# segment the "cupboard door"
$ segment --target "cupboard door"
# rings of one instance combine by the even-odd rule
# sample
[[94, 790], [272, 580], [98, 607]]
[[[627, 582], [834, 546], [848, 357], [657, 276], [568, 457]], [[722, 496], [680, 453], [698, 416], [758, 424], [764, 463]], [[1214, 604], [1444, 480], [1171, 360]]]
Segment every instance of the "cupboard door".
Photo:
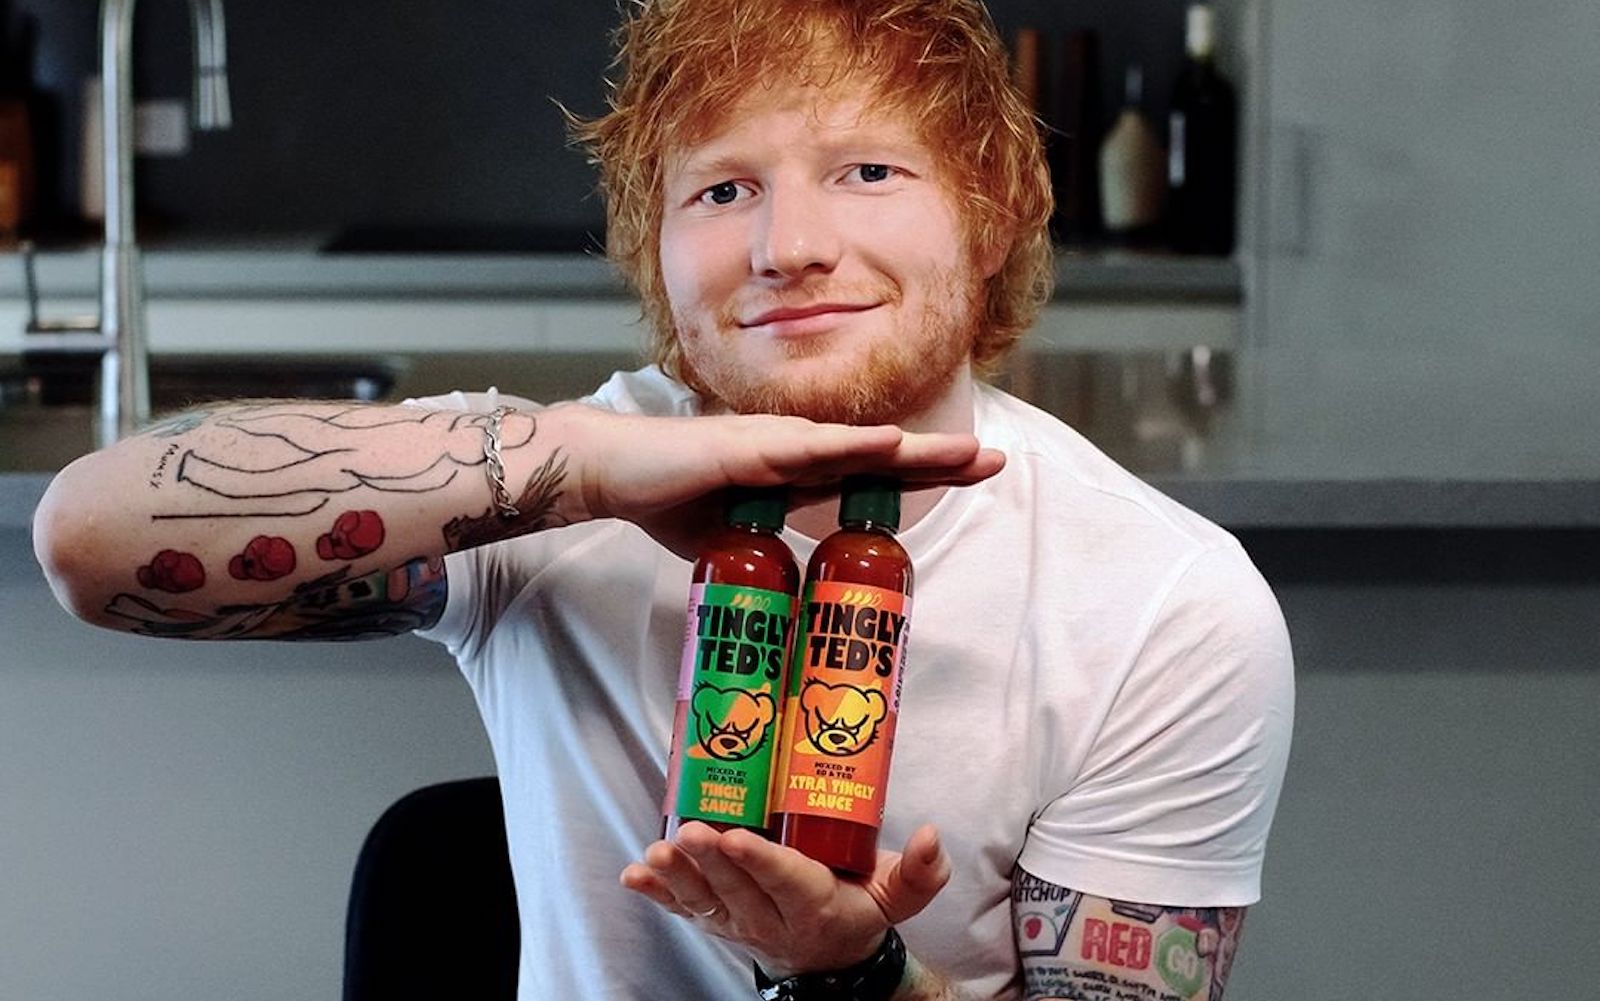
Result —
[[1270, 468], [1316, 475], [1568, 476], [1600, 474], [1600, 408], [1594, 405], [1600, 362], [1600, 83], [1600, 5], [1576, 0], [1535, 0], [1511, 5], [1482, 0], [1264, 0], [1255, 6], [1259, 89], [1255, 95], [1251, 310], [1247, 327], [1256, 453]]

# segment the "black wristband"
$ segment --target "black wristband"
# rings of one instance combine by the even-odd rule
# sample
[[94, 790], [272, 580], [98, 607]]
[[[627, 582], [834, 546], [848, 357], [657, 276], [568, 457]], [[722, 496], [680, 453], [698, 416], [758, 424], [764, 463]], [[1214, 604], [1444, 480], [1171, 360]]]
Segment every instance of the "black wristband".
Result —
[[804, 973], [774, 981], [755, 963], [754, 970], [757, 992], [762, 1001], [889, 1001], [899, 988], [904, 975], [907, 959], [904, 943], [894, 928], [890, 927], [877, 951], [870, 957], [845, 969]]

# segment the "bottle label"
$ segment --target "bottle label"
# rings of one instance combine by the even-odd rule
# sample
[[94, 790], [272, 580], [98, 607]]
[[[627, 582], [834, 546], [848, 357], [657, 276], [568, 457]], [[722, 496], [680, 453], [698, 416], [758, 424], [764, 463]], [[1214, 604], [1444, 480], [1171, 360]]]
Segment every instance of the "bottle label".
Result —
[[911, 599], [898, 591], [844, 581], [821, 581], [808, 584], [802, 608], [804, 627], [796, 641], [783, 712], [783, 734], [779, 749], [781, 785], [775, 796], [775, 812], [831, 817], [876, 827], [881, 825], [908, 630]]
[[1186, 135], [1187, 118], [1186, 113], [1180, 110], [1172, 110], [1169, 116], [1169, 165], [1168, 176], [1169, 186], [1173, 188], [1183, 188], [1187, 182], [1187, 166], [1188, 156]]
[[672, 767], [665, 812], [682, 818], [718, 821], [754, 827], [765, 827], [782, 674], [794, 617], [794, 597], [785, 593], [739, 585], [696, 583], [691, 589], [683, 658], [680, 667]]

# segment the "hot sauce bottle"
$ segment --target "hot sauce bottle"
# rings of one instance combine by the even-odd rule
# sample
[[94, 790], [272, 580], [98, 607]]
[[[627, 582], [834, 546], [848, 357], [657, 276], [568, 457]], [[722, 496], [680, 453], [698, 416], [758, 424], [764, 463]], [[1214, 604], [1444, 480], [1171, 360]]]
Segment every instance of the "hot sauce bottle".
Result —
[[874, 869], [898, 709], [913, 580], [911, 559], [895, 537], [900, 517], [900, 483], [882, 476], [847, 477], [842, 486], [838, 530], [820, 542], [809, 562], [783, 709], [783, 727], [771, 826], [778, 840], [839, 871], [867, 875]]
[[670, 838], [684, 820], [699, 819], [722, 831], [735, 826], [765, 829], [784, 670], [793, 633], [795, 595], [799, 591], [800, 571], [791, 550], [779, 536], [787, 509], [783, 491], [734, 488], [727, 495], [723, 527], [706, 543], [693, 569], [663, 812], [663, 836]]

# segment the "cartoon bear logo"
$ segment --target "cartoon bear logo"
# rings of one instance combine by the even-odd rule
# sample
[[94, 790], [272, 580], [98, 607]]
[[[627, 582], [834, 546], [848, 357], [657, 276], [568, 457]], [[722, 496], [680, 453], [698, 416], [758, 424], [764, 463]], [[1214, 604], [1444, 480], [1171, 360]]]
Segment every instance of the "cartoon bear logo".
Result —
[[816, 750], [829, 756], [842, 757], [854, 755], [869, 746], [877, 737], [879, 723], [887, 716], [887, 704], [883, 693], [874, 688], [860, 688], [846, 684], [834, 685], [808, 678], [801, 694], [801, 704], [807, 737]]
[[776, 705], [771, 695], [765, 692], [751, 692], [740, 689], [724, 689], [708, 684], [700, 684], [694, 692], [691, 708], [695, 723], [697, 743], [706, 753], [719, 760], [736, 761], [750, 757], [761, 747], [776, 716]]

